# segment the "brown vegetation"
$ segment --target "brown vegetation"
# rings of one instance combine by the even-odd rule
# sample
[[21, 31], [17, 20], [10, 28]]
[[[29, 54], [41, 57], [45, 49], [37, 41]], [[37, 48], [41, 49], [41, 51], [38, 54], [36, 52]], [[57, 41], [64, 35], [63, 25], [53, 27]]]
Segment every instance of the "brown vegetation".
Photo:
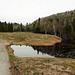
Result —
[[0, 38], [3, 39], [8, 40], [8, 41], [12, 43], [10, 44], [19, 44], [24, 45], [22, 44], [27, 45], [33, 45], [46, 46], [46, 45], [49, 46], [47, 45], [52, 45], [56, 43], [61, 42], [61, 38], [58, 37], [54, 35], [49, 35], [45, 34], [47, 35], [43, 34], [37, 34], [29, 32], [15, 32], [13, 33], [0, 33]]

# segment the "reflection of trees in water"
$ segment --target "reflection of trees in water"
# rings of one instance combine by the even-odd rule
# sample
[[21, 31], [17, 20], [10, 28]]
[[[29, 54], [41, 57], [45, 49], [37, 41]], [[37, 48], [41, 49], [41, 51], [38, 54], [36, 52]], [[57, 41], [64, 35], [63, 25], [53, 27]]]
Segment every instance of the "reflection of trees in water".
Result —
[[62, 43], [58, 43], [53, 46], [31, 46], [35, 49], [33, 50], [37, 50], [38, 55], [39, 53], [39, 51], [43, 53], [46, 53], [52, 56], [66, 58], [75, 58], [75, 48], [74, 44], [70, 44]]

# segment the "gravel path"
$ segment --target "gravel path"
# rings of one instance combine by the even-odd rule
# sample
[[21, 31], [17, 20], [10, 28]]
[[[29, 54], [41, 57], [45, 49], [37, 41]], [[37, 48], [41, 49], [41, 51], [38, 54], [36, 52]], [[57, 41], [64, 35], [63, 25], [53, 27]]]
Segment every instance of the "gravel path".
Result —
[[10, 67], [8, 54], [7, 52], [6, 45], [10, 45], [9, 44], [8, 42], [4, 40], [0, 40], [0, 75], [11, 75], [10, 72], [9, 67]]

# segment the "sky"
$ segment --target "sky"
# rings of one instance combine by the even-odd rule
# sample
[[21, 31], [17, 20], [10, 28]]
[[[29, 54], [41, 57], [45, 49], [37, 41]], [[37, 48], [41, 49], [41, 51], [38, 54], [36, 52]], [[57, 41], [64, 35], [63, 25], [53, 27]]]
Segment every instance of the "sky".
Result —
[[29, 23], [31, 23], [40, 17], [40, 18], [48, 16], [54, 14], [67, 11], [74, 10], [75, 8], [75, 0], [0, 0], [0, 21], [5, 22], [3, 21], [10, 22], [23, 23], [24, 25], [28, 22]]

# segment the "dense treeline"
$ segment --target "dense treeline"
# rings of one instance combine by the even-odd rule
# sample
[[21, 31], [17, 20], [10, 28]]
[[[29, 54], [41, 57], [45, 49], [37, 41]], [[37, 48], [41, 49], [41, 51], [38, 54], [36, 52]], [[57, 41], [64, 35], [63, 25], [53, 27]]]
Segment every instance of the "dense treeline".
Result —
[[0, 22], [0, 32], [12, 32], [21, 31], [25, 31], [25, 27], [21, 24], [16, 23], [12, 23]]
[[5, 22], [0, 22], [0, 32], [13, 32], [13, 24], [12, 23], [8, 23], [8, 24]]
[[75, 10], [71, 11], [69, 11], [61, 13], [58, 13], [44, 18], [40, 18], [32, 23], [33, 24], [27, 24], [26, 27], [26, 31], [29, 31], [37, 33], [42, 33], [56, 35], [61, 37], [65, 40], [74, 40], [75, 36]]

